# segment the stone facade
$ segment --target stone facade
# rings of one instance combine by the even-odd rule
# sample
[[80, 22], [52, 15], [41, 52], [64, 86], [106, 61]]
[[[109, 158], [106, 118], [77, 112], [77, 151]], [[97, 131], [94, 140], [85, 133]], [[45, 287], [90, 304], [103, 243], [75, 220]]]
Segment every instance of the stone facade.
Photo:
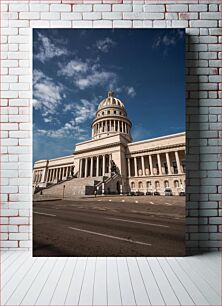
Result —
[[[52, 188], [57, 184], [72, 180], [72, 183], [69, 182], [69, 195], [89, 193], [93, 193], [97, 190], [103, 193], [154, 192], [164, 194], [165, 188], [171, 188], [174, 195], [178, 194], [185, 191], [185, 133], [180, 133], [136, 142], [132, 142], [131, 131], [132, 124], [128, 118], [124, 105], [119, 99], [115, 98], [113, 92], [110, 91], [107, 98], [100, 103], [94, 120], [92, 124], [92, 139], [87, 141], [82, 142], [76, 145], [73, 155], [63, 157], [50, 160], [37, 161], [34, 166], [33, 173], [33, 185], [35, 192], [43, 188], [48, 188], [47, 193], [53, 193], [59, 188]], [[89, 182], [89, 178], [96, 180], [93, 188], [85, 188]], [[80, 192], [76, 190], [75, 186], [79, 186]], [[76, 192], [71, 192], [71, 185]]]

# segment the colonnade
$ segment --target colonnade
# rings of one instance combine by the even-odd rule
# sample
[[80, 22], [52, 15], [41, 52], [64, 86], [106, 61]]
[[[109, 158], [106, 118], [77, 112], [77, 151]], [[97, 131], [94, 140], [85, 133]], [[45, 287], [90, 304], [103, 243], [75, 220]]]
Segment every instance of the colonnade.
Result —
[[134, 176], [143, 176], [152, 175], [150, 176], [159, 175], [183, 174], [185, 171], [185, 166], [184, 159], [180, 158], [180, 154], [184, 158], [185, 154], [185, 151], [179, 150], [181, 151], [167, 152], [154, 154], [144, 155], [127, 158], [127, 162], [128, 174], [129, 177]]
[[43, 171], [44, 170], [35, 170], [33, 176], [33, 182], [36, 183], [40, 183], [42, 179]]
[[105, 132], [120, 132], [128, 134], [130, 134], [130, 126], [125, 122], [126, 121], [113, 119], [114, 120], [104, 120], [94, 124], [92, 131], [93, 136]]
[[94, 157], [83, 158], [79, 160], [79, 176], [80, 178], [89, 177], [106, 176], [104, 175], [110, 172], [110, 163], [112, 158], [111, 154], [103, 154], [105, 155], [92, 156]]
[[67, 166], [63, 167], [57, 167], [45, 169], [46, 172], [44, 176], [45, 176], [45, 178], [43, 177], [44, 171], [45, 170], [35, 170], [34, 173], [33, 181], [34, 183], [47, 182], [51, 182], [65, 180], [69, 177], [71, 177], [73, 174], [74, 167], [72, 166]]

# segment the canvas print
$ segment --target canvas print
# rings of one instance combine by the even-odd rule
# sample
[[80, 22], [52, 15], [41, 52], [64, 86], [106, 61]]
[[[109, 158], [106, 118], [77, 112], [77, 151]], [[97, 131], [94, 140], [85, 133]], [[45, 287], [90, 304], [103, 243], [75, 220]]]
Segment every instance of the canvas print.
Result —
[[33, 29], [33, 256], [185, 256], [185, 200], [186, 190], [185, 163], [186, 157], [185, 136], [185, 98], [184, 61], [185, 35], [182, 29]]

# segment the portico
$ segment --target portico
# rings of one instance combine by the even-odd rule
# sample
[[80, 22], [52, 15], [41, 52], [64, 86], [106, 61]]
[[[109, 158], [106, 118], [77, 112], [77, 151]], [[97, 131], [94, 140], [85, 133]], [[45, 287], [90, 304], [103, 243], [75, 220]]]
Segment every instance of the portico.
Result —
[[91, 177], [104, 176], [110, 173], [110, 166], [111, 158], [112, 160], [111, 154], [106, 154], [102, 155], [94, 156], [82, 158], [79, 159], [79, 177], [82, 178], [87, 177]]

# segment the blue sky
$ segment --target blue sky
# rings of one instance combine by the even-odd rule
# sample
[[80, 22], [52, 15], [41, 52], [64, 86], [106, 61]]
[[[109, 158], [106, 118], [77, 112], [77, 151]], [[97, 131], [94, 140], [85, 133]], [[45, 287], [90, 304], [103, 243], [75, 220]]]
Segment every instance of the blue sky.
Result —
[[107, 90], [112, 89], [117, 97], [123, 102], [127, 110], [129, 118], [133, 124], [132, 135], [134, 141], [185, 131], [185, 89], [184, 56], [185, 50], [184, 31], [180, 29], [115, 29], [80, 29], [39, 29], [33, 31], [33, 161], [52, 158], [72, 154], [75, 144], [91, 138], [91, 124], [99, 102], [107, 96]]

